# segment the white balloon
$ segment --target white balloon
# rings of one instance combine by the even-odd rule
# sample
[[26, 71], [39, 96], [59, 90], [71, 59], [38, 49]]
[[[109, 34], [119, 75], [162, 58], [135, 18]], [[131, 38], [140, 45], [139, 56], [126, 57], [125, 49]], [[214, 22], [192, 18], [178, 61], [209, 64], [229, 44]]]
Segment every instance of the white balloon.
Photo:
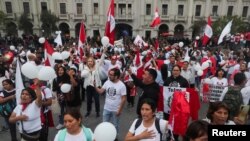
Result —
[[183, 47], [184, 45], [184, 43], [183, 42], [179, 42], [179, 47]]
[[201, 38], [198, 36], [196, 36], [196, 40], [199, 40]]
[[102, 37], [101, 41], [102, 45], [106, 47], [109, 43], [109, 38], [107, 36], [103, 36], [105, 37]]
[[201, 66], [202, 70], [204, 70], [208, 68], [209, 67], [209, 63], [207, 61], [201, 64], [203, 65]]
[[198, 70], [197, 73], [198, 76], [202, 76], [203, 75], [203, 71], [202, 70]]
[[21, 68], [21, 73], [22, 71], [23, 75], [30, 79], [32, 79], [37, 78], [38, 74], [38, 67], [34, 64], [30, 62], [26, 62], [28, 63], [23, 64]]
[[62, 51], [64, 52], [61, 52], [61, 55], [62, 59], [66, 59], [70, 56], [70, 52], [66, 51]]
[[39, 38], [39, 43], [43, 44], [45, 42], [45, 38], [44, 37], [40, 37], [42, 38]]
[[15, 46], [11, 45], [10, 48], [10, 50], [14, 51], [15, 50]]
[[94, 133], [94, 137], [95, 141], [114, 141], [116, 137], [117, 133], [115, 126], [112, 123], [108, 122], [103, 122], [101, 123], [95, 128]]
[[61, 88], [60, 88], [63, 93], [67, 93], [70, 92], [71, 88], [71, 85], [66, 83], [65, 83], [61, 85]]
[[40, 80], [44, 81], [48, 81], [52, 79], [56, 78], [56, 74], [54, 69], [52, 67], [48, 66], [43, 66], [38, 73], [38, 77], [36, 77]]
[[63, 60], [63, 59], [60, 53], [59, 52], [55, 52], [52, 54], [52, 58], [55, 60]]

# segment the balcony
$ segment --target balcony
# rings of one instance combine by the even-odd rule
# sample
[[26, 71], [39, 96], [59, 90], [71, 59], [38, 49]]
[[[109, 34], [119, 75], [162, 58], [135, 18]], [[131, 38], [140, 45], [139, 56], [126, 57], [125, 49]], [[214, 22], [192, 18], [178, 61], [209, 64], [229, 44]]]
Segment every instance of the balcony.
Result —
[[175, 16], [175, 21], [178, 22], [186, 22], [187, 20], [187, 16], [181, 16], [177, 15], [179, 16]]
[[133, 19], [133, 15], [131, 14], [118, 14], [115, 18], [116, 20], [123, 21], [132, 21]]
[[160, 16], [162, 21], [170, 21], [170, 16], [166, 15], [162, 15]]
[[6, 14], [8, 19], [15, 19], [16, 18], [16, 14], [12, 13], [8, 13]]
[[192, 19], [193, 17], [192, 21], [194, 22], [198, 21], [202, 21], [205, 20], [205, 17], [201, 16], [193, 16]]
[[58, 15], [59, 19], [64, 20], [68, 20], [68, 14], [60, 14]]
[[74, 17], [72, 17], [76, 20], [86, 20], [86, 15], [84, 14], [74, 14]]

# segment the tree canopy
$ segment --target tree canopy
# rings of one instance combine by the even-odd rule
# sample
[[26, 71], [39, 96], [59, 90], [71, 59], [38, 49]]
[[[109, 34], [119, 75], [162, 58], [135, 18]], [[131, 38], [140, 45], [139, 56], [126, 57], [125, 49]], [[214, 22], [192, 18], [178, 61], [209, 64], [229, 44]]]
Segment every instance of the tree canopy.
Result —
[[50, 36], [52, 32], [56, 31], [58, 29], [56, 25], [56, 22], [60, 21], [59, 20], [59, 18], [55, 15], [53, 14], [49, 11], [43, 11], [40, 17], [40, 19], [43, 24], [42, 23], [42, 28], [44, 31], [45, 36]]
[[25, 34], [32, 34], [33, 30], [32, 27], [33, 29], [33, 24], [32, 24], [30, 19], [29, 19], [27, 14], [25, 13], [23, 13], [20, 17], [18, 21], [18, 25], [19, 29], [24, 31]]

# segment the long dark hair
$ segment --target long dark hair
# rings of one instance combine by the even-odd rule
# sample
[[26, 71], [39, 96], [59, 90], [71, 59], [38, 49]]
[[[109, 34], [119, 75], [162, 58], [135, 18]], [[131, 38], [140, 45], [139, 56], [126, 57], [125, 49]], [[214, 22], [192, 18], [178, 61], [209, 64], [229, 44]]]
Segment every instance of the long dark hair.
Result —
[[167, 81], [168, 75], [168, 65], [167, 64], [163, 64], [161, 67], [161, 74], [163, 82], [165, 83], [166, 79]]

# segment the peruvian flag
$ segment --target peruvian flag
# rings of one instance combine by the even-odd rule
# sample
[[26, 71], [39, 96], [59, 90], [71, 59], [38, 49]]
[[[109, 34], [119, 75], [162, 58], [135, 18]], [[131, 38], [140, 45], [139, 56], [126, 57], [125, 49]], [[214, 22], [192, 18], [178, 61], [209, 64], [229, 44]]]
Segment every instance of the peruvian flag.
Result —
[[53, 46], [52, 48], [50, 44], [49, 44], [47, 40], [45, 40], [44, 47], [45, 53], [44, 51], [45, 59], [45, 66], [52, 66], [53, 68], [54, 64], [54, 60], [52, 59], [52, 55], [54, 52]]
[[78, 48], [77, 50], [79, 55], [80, 55], [81, 60], [84, 54], [83, 47], [83, 46], [86, 40], [85, 28], [84, 25], [83, 20], [81, 23], [79, 35]]
[[204, 34], [202, 42], [202, 46], [206, 46], [206, 45], [211, 37], [212, 37], [213, 33], [213, 31], [211, 27], [212, 22], [211, 21], [211, 17], [209, 16], [208, 18], [207, 25], [206, 25]]
[[105, 37], [106, 35], [109, 39], [109, 43], [113, 45], [114, 45], [115, 37], [115, 20], [114, 16], [115, 18], [114, 13], [114, 0], [111, 0], [108, 12], [108, 16], [107, 14], [108, 18], [106, 23], [105, 32]]
[[151, 23], [150, 27], [154, 27], [160, 24], [161, 22], [161, 20], [159, 16], [158, 9], [157, 7], [154, 14], [154, 18], [152, 22]]

